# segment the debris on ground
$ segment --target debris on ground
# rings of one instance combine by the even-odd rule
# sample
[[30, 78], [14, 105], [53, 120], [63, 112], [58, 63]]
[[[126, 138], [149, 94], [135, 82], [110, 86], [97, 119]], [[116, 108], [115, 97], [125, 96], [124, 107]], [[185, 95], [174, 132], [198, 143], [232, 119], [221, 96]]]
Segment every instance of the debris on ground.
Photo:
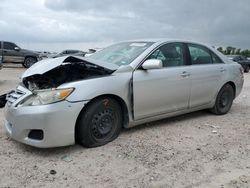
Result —
[[50, 170], [50, 174], [53, 175], [55, 175], [57, 172], [54, 170]]
[[212, 130], [212, 133], [215, 134], [217, 133], [217, 130]]
[[65, 155], [66, 156], [61, 157], [62, 160], [66, 162], [70, 162], [74, 160], [69, 156]]
[[220, 126], [210, 125], [211, 128], [216, 129], [220, 129], [221, 127]]

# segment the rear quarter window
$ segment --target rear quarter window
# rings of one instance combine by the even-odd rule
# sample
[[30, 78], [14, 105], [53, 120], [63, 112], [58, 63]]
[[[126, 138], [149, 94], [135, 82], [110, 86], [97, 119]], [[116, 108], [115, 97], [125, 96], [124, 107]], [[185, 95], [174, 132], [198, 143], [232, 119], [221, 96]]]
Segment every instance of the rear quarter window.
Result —
[[216, 64], [224, 63], [216, 54], [211, 51], [210, 53], [211, 53], [213, 63]]

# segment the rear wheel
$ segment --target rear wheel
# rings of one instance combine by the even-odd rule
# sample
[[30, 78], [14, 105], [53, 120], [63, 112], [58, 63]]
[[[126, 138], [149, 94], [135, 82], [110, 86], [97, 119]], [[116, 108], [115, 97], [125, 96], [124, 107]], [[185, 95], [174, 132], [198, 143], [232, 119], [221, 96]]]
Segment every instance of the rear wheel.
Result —
[[37, 62], [37, 59], [33, 57], [26, 57], [22, 65], [24, 66], [22, 67], [29, 68], [30, 67]]
[[213, 108], [209, 110], [213, 113], [219, 115], [223, 115], [227, 113], [230, 109], [232, 105], [234, 98], [234, 91], [233, 87], [229, 84], [227, 84], [222, 87], [217, 96], [215, 104]]
[[105, 97], [94, 101], [80, 114], [76, 129], [76, 138], [78, 143], [86, 147], [95, 147], [107, 144], [107, 143], [112, 141], [117, 138], [119, 134], [122, 127], [122, 111], [120, 106], [117, 101], [111, 98]]

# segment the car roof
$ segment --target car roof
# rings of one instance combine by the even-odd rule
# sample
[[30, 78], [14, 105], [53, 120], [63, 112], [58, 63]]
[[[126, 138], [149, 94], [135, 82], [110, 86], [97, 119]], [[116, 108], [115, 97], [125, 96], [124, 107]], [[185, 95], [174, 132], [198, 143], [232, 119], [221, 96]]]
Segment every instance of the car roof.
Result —
[[16, 42], [6, 41], [2, 41], [4, 40], [0, 41], [1, 42], [5, 42], [14, 43]]
[[213, 45], [202, 42], [186, 39], [183, 39], [169, 38], [144, 38], [140, 39], [136, 39], [132, 40], [121, 41], [124, 42], [147, 42], [160, 43], [158, 44], [162, 43], [175, 42], [181, 42], [188, 43], [199, 44], [201, 45], [213, 47]]

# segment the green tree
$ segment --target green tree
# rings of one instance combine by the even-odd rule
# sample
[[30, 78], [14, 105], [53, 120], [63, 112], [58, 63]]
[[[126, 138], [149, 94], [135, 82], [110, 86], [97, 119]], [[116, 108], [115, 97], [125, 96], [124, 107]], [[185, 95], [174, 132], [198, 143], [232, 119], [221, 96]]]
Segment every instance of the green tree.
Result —
[[241, 53], [241, 49], [239, 48], [237, 49], [235, 54], [238, 55], [242, 54]]
[[243, 55], [247, 57], [250, 57], [250, 50], [246, 49], [246, 50], [241, 51], [241, 55]]
[[231, 54], [234, 55], [236, 54], [236, 48], [232, 47]]
[[233, 48], [234, 47], [229, 46], [227, 47], [226, 48], [226, 55], [230, 55]]
[[223, 48], [221, 47], [219, 47], [216, 49], [222, 53], [224, 53]]
[[227, 46], [229, 47], [226, 47], [224, 50], [223, 47], [219, 47], [216, 49], [225, 55], [243, 55], [247, 57], [250, 57], [250, 49], [241, 50], [243, 49], [239, 48], [236, 48], [231, 46]]

